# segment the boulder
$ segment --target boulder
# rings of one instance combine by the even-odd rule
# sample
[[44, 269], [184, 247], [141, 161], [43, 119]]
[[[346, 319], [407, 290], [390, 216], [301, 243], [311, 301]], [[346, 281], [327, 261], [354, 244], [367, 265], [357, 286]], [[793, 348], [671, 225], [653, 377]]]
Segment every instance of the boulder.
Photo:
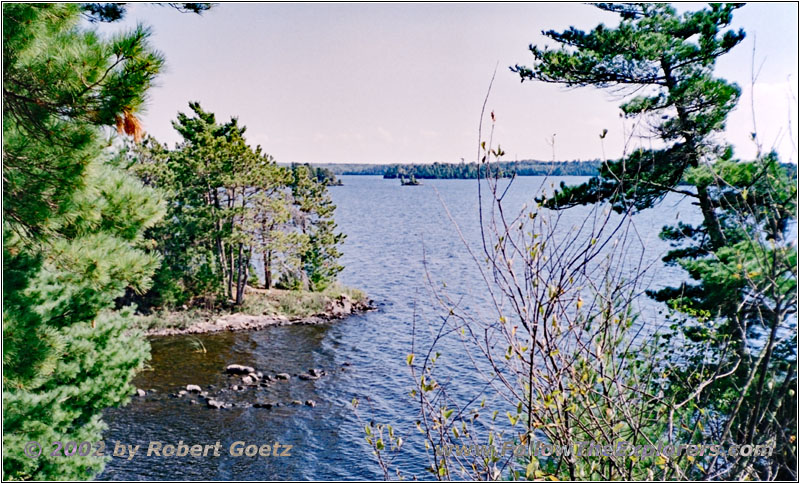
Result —
[[178, 392], [178, 396], [181, 397], [187, 394], [187, 391], [185, 390], [181, 390]]
[[342, 312], [345, 314], [349, 314], [352, 312], [353, 306], [352, 300], [347, 295], [343, 294], [342, 294], [339, 299], [340, 303], [342, 307]]
[[310, 374], [301, 374], [297, 376], [302, 380], [315, 380], [320, 378], [318, 376], [314, 376]]
[[145, 390], [141, 389], [137, 389], [136, 391], [136, 395], [139, 397], [143, 397], [147, 395], [146, 394]]
[[202, 392], [202, 388], [200, 386], [192, 384], [190, 384], [186, 386], [186, 390], [187, 392], [198, 393]]
[[302, 405], [303, 403], [299, 400], [294, 400], [290, 402], [292, 403], [290, 404], [295, 405]]
[[308, 406], [312, 407], [312, 408], [316, 406], [316, 402], [313, 400], [308, 400], [304, 403]]
[[207, 401], [207, 406], [210, 408], [218, 409], [225, 408], [225, 404], [223, 402], [212, 399]]
[[230, 374], [234, 374], [247, 375], [251, 373], [255, 373], [255, 369], [252, 367], [235, 364], [231, 364], [226, 367], [226, 373]]
[[251, 376], [247, 375], [249, 376], [244, 376], [242, 379], [242, 383], [245, 385], [252, 385], [256, 382], [254, 380]]
[[257, 402], [252, 405], [255, 408], [264, 408], [268, 409], [279, 406], [280, 405], [274, 402]]
[[276, 373], [276, 378], [280, 380], [288, 380], [290, 379], [290, 375], [287, 373], [278, 373], [277, 375]]
[[317, 369], [313, 368], [309, 370], [309, 374], [312, 376], [317, 377], [324, 375], [324, 371], [320, 369]]

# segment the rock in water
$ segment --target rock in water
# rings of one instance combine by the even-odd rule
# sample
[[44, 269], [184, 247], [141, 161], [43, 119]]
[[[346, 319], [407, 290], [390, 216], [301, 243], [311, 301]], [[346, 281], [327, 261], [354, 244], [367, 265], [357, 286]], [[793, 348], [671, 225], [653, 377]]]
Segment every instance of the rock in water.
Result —
[[276, 378], [282, 380], [288, 380], [290, 379], [290, 375], [287, 373], [278, 373], [277, 375], [276, 373]]
[[242, 379], [242, 383], [245, 385], [252, 385], [255, 383], [253, 378], [250, 376], [244, 376]]
[[258, 402], [254, 404], [253, 405], [254, 408], [262, 408], [271, 409], [271, 408], [280, 406], [280, 404], [275, 402]]
[[139, 397], [143, 397], [147, 395], [146, 394], [145, 390], [141, 389], [137, 389], [136, 391], [136, 395]]
[[189, 392], [195, 393], [199, 393], [203, 390], [202, 389], [199, 385], [190, 384], [186, 386], [186, 391]]
[[316, 406], [316, 402], [313, 400], [308, 400], [304, 403], [308, 406], [312, 407], [312, 408]]
[[226, 373], [231, 374], [236, 374], [247, 375], [251, 373], [255, 373], [255, 369], [252, 367], [235, 364], [231, 364], [226, 367]]
[[207, 405], [207, 406], [211, 408], [218, 409], [224, 408], [225, 404], [222, 402], [215, 400], [211, 399], [213, 400], [208, 400]]

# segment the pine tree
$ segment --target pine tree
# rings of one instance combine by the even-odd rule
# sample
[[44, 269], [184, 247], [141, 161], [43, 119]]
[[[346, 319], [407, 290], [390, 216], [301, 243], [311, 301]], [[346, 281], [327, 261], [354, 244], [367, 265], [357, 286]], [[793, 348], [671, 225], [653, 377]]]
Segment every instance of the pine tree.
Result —
[[[598, 175], [580, 186], [564, 187], [540, 202], [556, 210], [576, 205], [608, 201], [620, 213], [652, 207], [671, 191], [694, 200], [704, 217], [698, 226], [683, 223], [662, 229], [662, 237], [675, 245], [664, 262], [685, 268], [690, 282], [651, 293], [653, 297], [668, 304], [684, 337], [674, 339], [669, 350], [681, 351], [663, 385], [679, 400], [698, 391], [701, 404], [690, 416], [698, 428], [679, 430], [718, 442], [745, 444], [775, 443], [775, 453], [768, 459], [746, 456], [726, 460], [721, 469], [716, 461], [705, 462], [697, 477], [796, 479], [796, 443], [792, 437], [796, 424], [796, 339], [792, 319], [797, 311], [797, 273], [796, 244], [787, 230], [796, 216], [796, 179], [791, 179], [773, 153], [751, 162], [735, 161], [730, 147], [715, 143], [714, 136], [724, 130], [726, 117], [739, 100], [739, 87], [713, 76], [715, 61], [742, 41], [745, 32], [725, 31], [738, 4], [711, 4], [709, 8], [678, 15], [673, 7], [662, 4], [598, 4], [599, 8], [620, 14], [621, 22], [615, 29], [600, 25], [588, 33], [572, 28], [563, 32], [543, 32], [562, 47], [554, 50], [532, 46], [534, 66], [512, 68], [523, 79], [577, 86], [594, 86], [632, 94], [621, 107], [624, 114], [644, 122], [663, 143], [663, 149], [638, 149], [621, 160], [604, 162]], [[701, 422], [714, 429], [703, 433]]]
[[[643, 117], [652, 130], [667, 146], [662, 149], [639, 149], [623, 160], [604, 163], [598, 176], [577, 187], [564, 187], [546, 202], [549, 207], [565, 207], [605, 200], [611, 200], [617, 210], [648, 208], [677, 187], [686, 171], [718, 156], [725, 149], [714, 144], [713, 135], [723, 130], [726, 116], [735, 106], [740, 94], [739, 87], [712, 75], [715, 61], [739, 44], [745, 37], [743, 30], [720, 33], [732, 20], [734, 10], [741, 4], [712, 4], [710, 8], [678, 15], [673, 7], [665, 4], [600, 4], [598, 8], [620, 14], [621, 22], [617, 28], [608, 28], [601, 24], [588, 33], [573, 27], [563, 32], [547, 31], [544, 35], [561, 45], [559, 50], [529, 46], [535, 61], [531, 67], [517, 65], [513, 69], [522, 79], [561, 84], [572, 87], [591, 86], [637, 93], [620, 107], [628, 117]], [[724, 241], [707, 186], [698, 184], [695, 193], [680, 191], [698, 200], [704, 218], [705, 228], [714, 246], [721, 247]]]
[[308, 235], [308, 245], [302, 256], [302, 262], [309, 286], [312, 290], [321, 291], [335, 280], [337, 274], [344, 269], [337, 261], [341, 255], [338, 249], [339, 244], [344, 240], [346, 234], [336, 233], [337, 226], [334, 219], [334, 212], [336, 207], [331, 200], [324, 183], [318, 182], [312, 175], [308, 166], [294, 164], [292, 168], [294, 179], [292, 186], [292, 192], [298, 212], [301, 233]]
[[95, 32], [78, 27], [83, 8], [74, 4], [4, 4], [3, 9], [4, 116], [3, 325], [3, 475], [5, 479], [88, 479], [101, 470], [104, 460], [94, 456], [50, 457], [48, 449], [36, 460], [23, 455], [23, 445], [33, 439], [46, 446], [55, 441], [101, 441], [103, 408], [125, 403], [131, 394], [130, 379], [148, 355], [148, 345], [140, 335], [129, 331], [130, 308], [115, 310], [114, 301], [129, 288], [141, 292], [146, 290], [159, 257], [147, 252], [143, 232], [163, 215], [164, 205], [158, 194], [144, 186], [118, 166], [121, 160], [107, 152], [100, 126], [114, 126], [138, 138], [142, 132], [134, 115], [163, 60], [147, 44], [148, 31], [142, 27], [104, 42]]
[[214, 114], [203, 110], [199, 103], [190, 103], [191, 114], [179, 113], [173, 125], [184, 140], [171, 152], [152, 141], [138, 149], [132, 170], [142, 179], [164, 190], [169, 200], [169, 214], [161, 224], [152, 230], [152, 237], [161, 241], [157, 250], [164, 255], [162, 266], [158, 271], [151, 302], [160, 305], [174, 305], [192, 298], [200, 298], [214, 305], [219, 299], [239, 306], [244, 300], [245, 288], [251, 278], [250, 269], [253, 257], [261, 254], [269, 268], [272, 255], [290, 247], [291, 240], [278, 233], [287, 228], [290, 218], [287, 203], [288, 171], [280, 166], [258, 146], [254, 148], [247, 144], [245, 137], [246, 127], [239, 125], [236, 117], [223, 124], [218, 123]]
[[[675, 247], [663, 258], [667, 264], [682, 267], [689, 276], [688, 282], [649, 293], [657, 300], [665, 302], [673, 312], [674, 328], [686, 336], [679, 347], [684, 361], [690, 364], [678, 368], [669, 378], [672, 387], [685, 395], [704, 379], [720, 375], [704, 392], [702, 403], [721, 413], [719, 440], [728, 439], [740, 444], [765, 444], [775, 446], [771, 459], [741, 459], [728, 463], [727, 477], [754, 468], [753, 477], [786, 480], [796, 479], [796, 442], [790, 437], [796, 427], [797, 343], [795, 318], [797, 313], [797, 249], [791, 226], [797, 215], [797, 179], [789, 176], [774, 152], [750, 162], [733, 160], [729, 154], [712, 165], [690, 170], [686, 175], [689, 182], [708, 184], [726, 245], [715, 249], [702, 227], [683, 223], [663, 228], [661, 236]], [[706, 469], [706, 476], [715, 471], [712, 466]]]

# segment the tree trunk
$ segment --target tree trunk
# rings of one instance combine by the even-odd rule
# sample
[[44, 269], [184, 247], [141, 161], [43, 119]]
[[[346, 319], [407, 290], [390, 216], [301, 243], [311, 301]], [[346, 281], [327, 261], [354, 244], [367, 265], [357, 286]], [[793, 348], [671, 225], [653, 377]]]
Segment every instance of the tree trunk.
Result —
[[[229, 256], [229, 266], [227, 287], [228, 299], [234, 299], [233, 290], [233, 275], [235, 271], [235, 263], [233, 246], [231, 244]], [[229, 211], [235, 204], [235, 189], [228, 189], [228, 199], [227, 203]], [[231, 214], [231, 227], [235, 228], [235, 217]]]
[[236, 297], [235, 301], [236, 305], [240, 305], [243, 300], [243, 287], [242, 283], [245, 270], [245, 264], [243, 260], [243, 245], [244, 244], [240, 243], [238, 249], [238, 259], [237, 278]]
[[[706, 186], [697, 186], [697, 190], [698, 198], [705, 225], [707, 229], [711, 245], [711, 249], [715, 251], [724, 245], [724, 238], [718, 218], [713, 206]], [[691, 131], [688, 114], [684, 106], [677, 103], [674, 103], [680, 121], [684, 140], [691, 157], [690, 162], [691, 166], [696, 167], [700, 164], [700, 157], [699, 148], [696, 140]], [[677, 83], [672, 74], [672, 67], [666, 60], [662, 58], [661, 65], [665, 75], [665, 81], [670, 95], [676, 89]]]
[[263, 253], [264, 275], [264, 283], [265, 289], [269, 290], [272, 286], [271, 267], [272, 250], [271, 249]]
[[227, 267], [225, 261], [226, 260], [224, 246], [221, 237], [221, 232], [222, 228], [220, 218], [221, 207], [218, 194], [216, 188], [212, 190], [213, 196], [214, 206], [217, 211], [215, 218], [216, 241], [218, 261], [220, 269], [221, 279], [222, 284], [224, 284], [226, 277], [226, 271]]
[[707, 228], [712, 250], [716, 250], [724, 246], [724, 238], [718, 218], [712, 205], [711, 199], [706, 186], [697, 186], [698, 197], [701, 210]]
[[232, 247], [229, 254], [229, 266], [227, 286], [228, 299], [233, 299], [233, 275], [235, 271], [235, 262], [234, 255]]

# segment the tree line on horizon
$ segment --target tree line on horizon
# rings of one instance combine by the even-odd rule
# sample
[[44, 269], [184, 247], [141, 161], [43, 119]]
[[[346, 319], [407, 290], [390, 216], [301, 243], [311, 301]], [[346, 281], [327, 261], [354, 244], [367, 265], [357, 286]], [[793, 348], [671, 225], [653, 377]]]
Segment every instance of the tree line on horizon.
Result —
[[[325, 169], [336, 175], [365, 175], [380, 176], [391, 179], [413, 176], [420, 179], [472, 179], [477, 178], [480, 164], [473, 162], [448, 163], [436, 162], [428, 164], [352, 164], [348, 163], [314, 164], [318, 168]], [[508, 177], [517, 176], [593, 176], [597, 174], [601, 160], [549, 162], [532, 160], [518, 160], [520, 161], [494, 162], [483, 165], [481, 177], [488, 171], [493, 176]]]
[[[475, 162], [447, 163], [436, 162], [428, 164], [423, 163], [413, 164], [367, 164], [349, 163], [313, 164], [319, 180], [326, 180], [328, 185], [340, 185], [341, 181], [334, 175], [350, 175], [381, 176], [387, 179], [398, 179], [412, 176], [418, 179], [476, 179], [482, 166]], [[603, 162], [598, 159], [581, 161], [577, 160], [552, 162], [532, 160], [506, 161], [499, 161], [486, 164], [479, 175], [484, 178], [486, 173], [503, 178], [515, 176], [586, 176], [593, 177], [599, 175]], [[794, 179], [797, 175], [797, 165], [793, 163], [778, 163]], [[611, 163], [619, 160], [610, 160]]]

